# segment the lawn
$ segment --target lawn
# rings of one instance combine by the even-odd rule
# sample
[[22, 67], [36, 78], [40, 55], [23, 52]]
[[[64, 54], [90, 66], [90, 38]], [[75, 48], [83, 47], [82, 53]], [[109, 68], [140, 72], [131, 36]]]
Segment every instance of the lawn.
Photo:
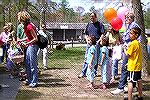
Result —
[[[66, 50], [58, 50], [54, 49], [49, 52], [48, 55], [48, 68], [61, 68], [59, 69], [64, 68], [70, 68], [72, 66], [83, 63], [85, 50], [85, 47], [75, 47], [71, 48], [66, 48]], [[39, 66], [42, 67], [42, 56], [40, 56], [39, 59]]]
[[[79, 99], [80, 100], [85, 100], [87, 94], [88, 96], [89, 100], [91, 99], [89, 98], [96, 94], [96, 96], [95, 100], [98, 100], [105, 97], [110, 98], [112, 98], [112, 100], [116, 100], [116, 98], [121, 99], [123, 96], [123, 94], [114, 96], [110, 95], [110, 91], [113, 90], [114, 90], [115, 87], [113, 87], [105, 91], [100, 90], [102, 89], [94, 90], [89, 90], [82, 87], [86, 83], [86, 79], [78, 79], [77, 76], [80, 72], [81, 70], [80, 65], [82, 65], [84, 58], [85, 48], [83, 47], [76, 47], [72, 48], [66, 48], [66, 50], [58, 50], [54, 49], [49, 52], [48, 57], [48, 64], [49, 70], [47, 70], [43, 71], [42, 75], [40, 75], [39, 80], [39, 86], [36, 88], [31, 89], [26, 86], [21, 86], [19, 90], [17, 95], [16, 100], [25, 100], [23, 99], [32, 100], [39, 100], [43, 99], [48, 100], [78, 100], [78, 99], [73, 99], [71, 98], [75, 96], [79, 97]], [[149, 77], [143, 79], [143, 90], [144, 98], [145, 100], [149, 100], [150, 96], [149, 98], [150, 90], [149, 92], [150, 86], [150, 81]], [[39, 57], [39, 66], [42, 67], [42, 57], [43, 56]], [[96, 77], [95, 79], [96, 83], [100, 84], [100, 77]], [[84, 97], [85, 95], [85, 98], [82, 98], [82, 96]]]

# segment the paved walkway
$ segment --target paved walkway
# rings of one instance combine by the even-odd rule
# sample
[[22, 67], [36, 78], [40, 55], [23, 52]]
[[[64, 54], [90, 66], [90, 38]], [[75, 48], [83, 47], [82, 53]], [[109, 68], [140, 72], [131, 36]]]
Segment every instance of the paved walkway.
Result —
[[20, 86], [20, 82], [18, 78], [10, 79], [8, 75], [9, 74], [0, 74], [0, 84], [2, 85], [2, 89], [0, 91], [0, 100], [15, 100], [17, 94]]

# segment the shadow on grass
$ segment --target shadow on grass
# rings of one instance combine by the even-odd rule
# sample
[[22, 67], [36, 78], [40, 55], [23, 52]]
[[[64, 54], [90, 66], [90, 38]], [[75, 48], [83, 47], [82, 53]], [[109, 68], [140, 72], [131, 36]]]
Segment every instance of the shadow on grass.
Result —
[[49, 74], [45, 74], [43, 73], [39, 75], [39, 78], [51, 77], [53, 75]]
[[116, 88], [118, 86], [118, 82], [114, 82], [116, 83], [110, 83], [112, 84], [108, 85], [108, 88]]
[[41, 95], [42, 97], [42, 93], [31, 90], [19, 90], [18, 94], [17, 95], [15, 100], [30, 100], [35, 99], [39, 97], [39, 99]]
[[[150, 90], [150, 80], [142, 80], [143, 87], [143, 91], [149, 91]], [[150, 93], [150, 92], [149, 92], [149, 93]]]
[[44, 79], [46, 78], [40, 78], [39, 81], [38, 87], [64, 87], [71, 86], [71, 84], [66, 84], [61, 82], [65, 82], [66, 81], [62, 79], [50, 78]]
[[38, 84], [38, 87], [50, 87], [48, 88], [53, 87], [51, 88], [58, 87], [64, 87], [71, 86], [71, 84], [66, 84], [60, 83], [54, 82], [56, 83], [50, 83]]
[[144, 96], [144, 98], [142, 99], [146, 100], [150, 100], [150, 96]]
[[71, 68], [67, 68], [57, 67], [51, 67], [53, 68], [49, 68], [46, 70], [50, 70], [61, 69], [69, 69]]
[[1, 64], [0, 66], [0, 74], [6, 74], [7, 73], [6, 68], [7, 67], [3, 67]]

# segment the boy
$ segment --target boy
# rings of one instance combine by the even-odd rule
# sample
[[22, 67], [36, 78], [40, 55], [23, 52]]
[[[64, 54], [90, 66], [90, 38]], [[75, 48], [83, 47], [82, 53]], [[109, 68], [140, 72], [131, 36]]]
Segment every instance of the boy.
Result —
[[138, 95], [137, 99], [139, 100], [143, 100], [142, 93], [142, 81], [141, 77], [142, 63], [142, 50], [140, 44], [137, 39], [140, 35], [141, 33], [141, 29], [137, 27], [135, 27], [131, 29], [130, 33], [129, 37], [130, 35], [131, 42], [128, 46], [126, 53], [126, 54], [128, 57], [127, 69], [128, 73], [128, 79], [127, 77], [128, 81], [128, 100], [132, 100], [133, 85], [136, 81], [138, 85]]

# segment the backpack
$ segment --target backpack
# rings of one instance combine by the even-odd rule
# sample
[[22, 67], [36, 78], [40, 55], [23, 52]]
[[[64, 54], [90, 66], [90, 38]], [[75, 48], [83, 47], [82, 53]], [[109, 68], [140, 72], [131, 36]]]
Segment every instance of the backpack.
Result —
[[40, 49], [43, 49], [47, 47], [48, 45], [48, 38], [47, 38], [43, 35], [39, 33], [38, 28], [32, 23], [31, 23], [33, 26], [37, 35], [38, 41], [36, 43]]
[[41, 34], [37, 34], [38, 39], [37, 44], [41, 50], [42, 49], [43, 49], [47, 47], [48, 43], [48, 39], [42, 35]]

